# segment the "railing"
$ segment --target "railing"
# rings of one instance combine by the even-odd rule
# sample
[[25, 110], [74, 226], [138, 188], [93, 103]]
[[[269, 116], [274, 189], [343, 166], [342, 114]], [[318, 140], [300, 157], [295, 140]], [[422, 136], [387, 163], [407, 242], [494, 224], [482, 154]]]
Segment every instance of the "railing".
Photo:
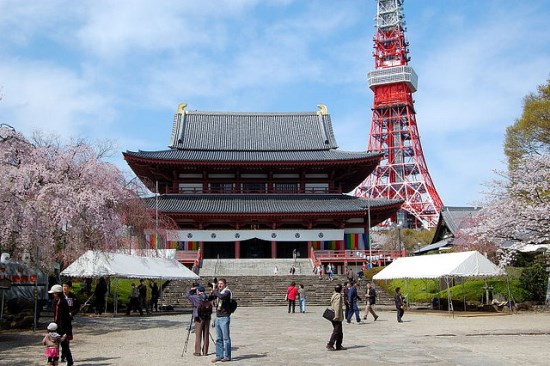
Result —
[[304, 189], [286, 190], [264, 189], [259, 189], [255, 190], [251, 189], [235, 189], [231, 190], [188, 188], [183, 189], [173, 188], [166, 188], [164, 192], [166, 194], [290, 194], [340, 194], [342, 193], [341, 189], [325, 189], [327, 188], [317, 189], [312, 188]]
[[177, 250], [176, 253], [176, 259], [181, 263], [193, 264], [198, 265], [201, 259], [202, 259], [201, 252], [199, 249], [198, 251], [192, 250]]
[[365, 250], [314, 250], [312, 254], [312, 261], [318, 264], [332, 262], [370, 262], [377, 263], [379, 266], [392, 261], [397, 258], [406, 256], [406, 252], [398, 250], [371, 250], [373, 251]]

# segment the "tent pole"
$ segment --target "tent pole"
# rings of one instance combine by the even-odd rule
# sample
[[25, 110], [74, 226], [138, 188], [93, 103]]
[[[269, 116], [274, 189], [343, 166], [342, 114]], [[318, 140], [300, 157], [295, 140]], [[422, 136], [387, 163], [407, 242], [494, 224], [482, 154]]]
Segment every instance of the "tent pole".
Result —
[[118, 307], [118, 293], [117, 295], [118, 289], [118, 279], [116, 278], [114, 278], [115, 285], [114, 294], [113, 304], [114, 308], [113, 317], [117, 317]]
[[463, 295], [463, 299], [464, 313], [466, 310], [466, 302], [465, 295], [465, 291], [464, 287], [465, 289], [464, 283], [465, 279], [463, 276], [462, 281], [462, 287]]

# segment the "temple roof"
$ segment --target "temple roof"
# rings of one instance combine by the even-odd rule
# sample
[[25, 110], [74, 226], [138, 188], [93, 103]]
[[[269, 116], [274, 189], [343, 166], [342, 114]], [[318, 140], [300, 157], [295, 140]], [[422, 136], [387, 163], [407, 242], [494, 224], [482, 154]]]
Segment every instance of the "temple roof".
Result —
[[[395, 211], [401, 206], [402, 201], [385, 199], [369, 199], [339, 194], [302, 194], [290, 195], [268, 194], [223, 194], [179, 195], [159, 195], [158, 200], [158, 211], [165, 213], [221, 215], [253, 213], [257, 215], [268, 214], [287, 214], [356, 213], [364, 215], [370, 202], [371, 211], [385, 210], [389, 209]], [[150, 208], [156, 208], [157, 202], [156, 197], [148, 197], [145, 201]]]
[[151, 151], [140, 151], [136, 152], [126, 151], [125, 156], [154, 160], [167, 161], [215, 161], [238, 162], [265, 162], [288, 161], [338, 161], [359, 160], [367, 158], [375, 158], [381, 156], [381, 153], [354, 152], [334, 150], [308, 151], [228, 151], [218, 150], [214, 151], [180, 150], [173, 150]]
[[171, 141], [169, 147], [173, 149], [188, 150], [239, 151], [308, 151], [337, 149], [337, 144], [333, 132], [330, 115], [326, 114], [326, 106], [321, 112], [289, 113], [255, 113], [233, 112], [201, 112], [179, 109], [174, 118]]

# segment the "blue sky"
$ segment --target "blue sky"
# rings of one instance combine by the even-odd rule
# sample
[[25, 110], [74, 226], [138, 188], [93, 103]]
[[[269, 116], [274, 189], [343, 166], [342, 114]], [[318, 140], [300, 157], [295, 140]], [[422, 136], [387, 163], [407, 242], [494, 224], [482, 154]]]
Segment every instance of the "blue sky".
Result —
[[[30, 1], [0, 0], [0, 123], [8, 123], [27, 136], [37, 130], [67, 138], [85, 138], [92, 142], [110, 139], [119, 151], [110, 159], [124, 170], [129, 171], [120, 152], [127, 150], [158, 150], [167, 148], [174, 111], [179, 103], [186, 102], [189, 110], [212, 111], [303, 112], [315, 110], [318, 103], [327, 104], [340, 150], [366, 150], [370, 125], [373, 95], [367, 85], [366, 73], [373, 69], [372, 42], [376, 4], [374, 0], [329, 0], [125, 1]], [[522, 98], [550, 77], [550, 2], [545, 0], [522, 1], [510, 0], [407, 0], [404, 5], [412, 65], [419, 77], [418, 91], [414, 95], [418, 126], [427, 163], [438, 192], [447, 206], [477, 204], [486, 188], [482, 185], [494, 177], [493, 170], [505, 168], [502, 147], [505, 129], [522, 114]]]

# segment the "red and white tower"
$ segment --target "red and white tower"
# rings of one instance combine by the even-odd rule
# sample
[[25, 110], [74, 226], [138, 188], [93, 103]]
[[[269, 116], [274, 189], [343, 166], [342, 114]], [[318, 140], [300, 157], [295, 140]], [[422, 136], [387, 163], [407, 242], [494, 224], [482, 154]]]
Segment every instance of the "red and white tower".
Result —
[[429, 173], [423, 153], [415, 116], [414, 103], [412, 95], [417, 89], [417, 76], [412, 67], [408, 66], [408, 43], [405, 38], [404, 16], [402, 7], [404, 0], [377, 0], [376, 31], [374, 38], [374, 49], [375, 69], [367, 74], [369, 86], [374, 93], [372, 120], [367, 151], [384, 153], [381, 163], [376, 169], [355, 191], [355, 195], [375, 198], [379, 197], [404, 200], [403, 211], [407, 213], [406, 218], [392, 218], [394, 222], [403, 221], [403, 225], [414, 227], [436, 227], [442, 203]]

